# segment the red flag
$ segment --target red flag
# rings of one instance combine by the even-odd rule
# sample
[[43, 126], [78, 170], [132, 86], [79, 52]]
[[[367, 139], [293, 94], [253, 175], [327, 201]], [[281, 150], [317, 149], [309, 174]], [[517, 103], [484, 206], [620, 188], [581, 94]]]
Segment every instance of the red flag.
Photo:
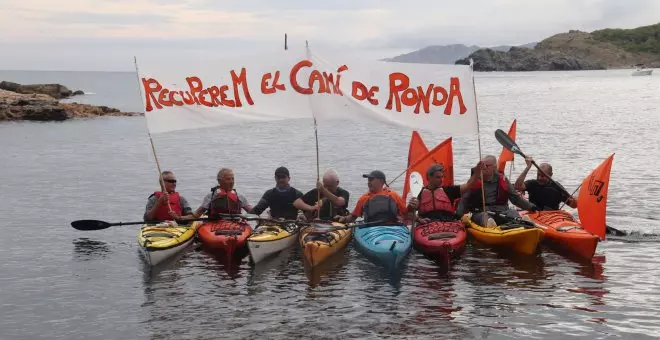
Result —
[[603, 162], [584, 179], [580, 188], [578, 199], [578, 214], [583, 228], [595, 235], [599, 236], [601, 240], [605, 240], [606, 228], [606, 208], [610, 173], [614, 155], [613, 154]]
[[433, 164], [442, 164], [445, 169], [444, 179], [442, 185], [453, 185], [454, 181], [453, 168], [453, 157], [452, 138], [450, 137], [435, 147], [413, 163], [406, 172], [406, 175], [403, 194], [402, 198], [406, 199], [409, 191], [409, 177], [412, 172], [418, 172], [421, 174], [424, 181], [424, 185], [428, 185], [428, 181], [426, 178], [426, 170]]
[[[513, 162], [514, 158], [514, 154], [510, 151], [503, 147], [500, 155], [498, 159], [498, 172], [503, 173], [507, 161]], [[515, 141], [516, 135], [516, 122], [515, 118], [511, 125], [509, 130], [508, 135], [513, 141]]]
[[417, 131], [413, 131], [412, 134], [409, 149], [407, 166], [409, 166], [421, 158], [427, 153], [428, 153], [428, 149], [420, 135]]

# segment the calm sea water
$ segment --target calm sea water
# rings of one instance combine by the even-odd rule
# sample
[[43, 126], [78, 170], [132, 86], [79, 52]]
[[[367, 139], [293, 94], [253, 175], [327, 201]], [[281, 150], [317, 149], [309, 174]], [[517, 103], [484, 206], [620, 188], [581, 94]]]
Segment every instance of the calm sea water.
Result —
[[[660, 338], [659, 238], [649, 235], [660, 233], [660, 174], [657, 169], [660, 122], [660, 76], [631, 77], [628, 70], [612, 71], [477, 74], [476, 84], [479, 102], [482, 152], [499, 155], [501, 148], [492, 134], [497, 127], [506, 131], [514, 118], [518, 119], [518, 143], [524, 152], [554, 165], [555, 177], [570, 190], [611, 153], [615, 153], [608, 203], [608, 224], [636, 235], [601, 242], [593, 262], [577, 262], [543, 247], [534, 258], [503, 255], [472, 243], [447, 272], [414, 251], [399, 271], [386, 270], [363, 258], [352, 246], [313, 272], [306, 271], [296, 248], [254, 268], [244, 260], [231, 268], [193, 247], [159, 269], [147, 269], [139, 257], [136, 241], [137, 226], [116, 227], [94, 232], [75, 231], [68, 223], [88, 217], [112, 222], [140, 220], [147, 196], [157, 188], [157, 174], [143, 117], [104, 118], [53, 123], [0, 123], [0, 231], [0, 339], [137, 339], [342, 337], [372, 338], [395, 337], [502, 339], [507, 338]], [[180, 192], [196, 207], [211, 187], [219, 167], [234, 167], [238, 189], [254, 204], [263, 192], [274, 185], [273, 170], [282, 164], [290, 168], [293, 185], [304, 192], [313, 186], [316, 168], [312, 122], [296, 121], [218, 129], [202, 129], [153, 136], [162, 167], [176, 171]], [[351, 192], [351, 207], [367, 186], [360, 174], [379, 168], [391, 179], [405, 168], [410, 132], [386, 126], [336, 122], [319, 125], [320, 168], [336, 168], [342, 185]], [[134, 73], [0, 71], [0, 79], [28, 83], [58, 82], [93, 94], [74, 99], [139, 112], [140, 102]], [[456, 182], [465, 182], [478, 157], [477, 137], [453, 136]], [[421, 132], [429, 147], [448, 137]], [[516, 159], [514, 178], [524, 167], [524, 161]], [[392, 186], [401, 193], [403, 179]]]

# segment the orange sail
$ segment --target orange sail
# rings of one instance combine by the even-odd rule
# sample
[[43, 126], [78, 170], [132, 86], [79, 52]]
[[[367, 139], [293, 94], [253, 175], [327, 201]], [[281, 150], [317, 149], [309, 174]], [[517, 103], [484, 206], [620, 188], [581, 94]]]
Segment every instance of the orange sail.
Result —
[[[506, 162], [509, 161], [513, 162], [514, 158], [514, 154], [510, 151], [503, 147], [502, 151], [498, 159], [498, 172], [503, 173], [505, 168]], [[512, 123], [508, 132], [508, 135], [514, 142], [516, 137], [516, 128], [517, 124], [515, 118]]]
[[450, 137], [435, 147], [412, 164], [406, 172], [406, 176], [403, 194], [405, 200], [407, 196], [409, 187], [409, 177], [412, 172], [418, 172], [421, 174], [424, 181], [424, 185], [428, 185], [428, 181], [426, 178], [426, 170], [433, 164], [441, 164], [444, 166], [445, 170], [443, 185], [453, 185], [454, 181], [453, 162], [453, 155], [452, 138]]
[[584, 229], [599, 237], [602, 241], [606, 239], [606, 208], [610, 173], [614, 155], [614, 153], [602, 163], [588, 176], [583, 181], [579, 192], [578, 201], [578, 214], [582, 225]]

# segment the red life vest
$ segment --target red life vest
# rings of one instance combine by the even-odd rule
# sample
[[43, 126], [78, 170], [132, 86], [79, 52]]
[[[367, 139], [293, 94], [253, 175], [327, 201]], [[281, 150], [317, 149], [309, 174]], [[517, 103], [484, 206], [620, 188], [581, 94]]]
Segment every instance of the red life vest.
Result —
[[[174, 219], [170, 216], [170, 209], [175, 213], [180, 216], [181, 216], [183, 212], [180, 201], [180, 197], [178, 191], [173, 193], [168, 193], [169, 199], [169, 208], [167, 204], [162, 204], [157, 208], [155, 216], [155, 220], [160, 221], [170, 220]], [[163, 196], [163, 192], [154, 192], [154, 196], [158, 199]]]
[[211, 189], [212, 194], [208, 209], [209, 213], [208, 214], [209, 217], [218, 217], [218, 214], [240, 214], [242, 207], [241, 203], [235, 190], [232, 190], [228, 192], [218, 187], [213, 187], [215, 188]]
[[[495, 205], [507, 205], [509, 198], [509, 188], [504, 176], [502, 174], [498, 174], [498, 185], [497, 196], [496, 200]], [[472, 187], [473, 194], [471, 195], [473, 199], [472, 206], [475, 207], [480, 207], [482, 204], [482, 196], [480, 195], [474, 194], [474, 191], [478, 191], [481, 190], [482, 184], [479, 179]]]
[[419, 202], [420, 202], [419, 210], [420, 216], [435, 211], [444, 211], [452, 213], [455, 213], [455, 209], [451, 201], [445, 192], [443, 188], [440, 187], [433, 190], [431, 190], [425, 187], [420, 194]]

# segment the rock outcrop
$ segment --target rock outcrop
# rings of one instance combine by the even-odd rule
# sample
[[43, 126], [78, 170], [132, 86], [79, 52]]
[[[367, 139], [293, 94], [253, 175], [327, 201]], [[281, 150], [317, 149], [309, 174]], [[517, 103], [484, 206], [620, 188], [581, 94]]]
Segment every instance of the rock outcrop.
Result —
[[[73, 93], [65, 87], [57, 84], [35, 85], [24, 85], [8, 82], [0, 82], [0, 117], [0, 121], [24, 120], [39, 121], [60, 121], [75, 118], [85, 118], [103, 116], [126, 116], [141, 115], [138, 113], [127, 113], [110, 107], [75, 103], [60, 103], [58, 99], [64, 99], [63, 95], [69, 93], [69, 96]], [[17, 91], [4, 90], [7, 88], [13, 89]], [[57, 99], [50, 94], [57, 96]]]
[[568, 70], [586, 70], [605, 69], [605, 66], [599, 63], [595, 63], [583, 58], [556, 51], [547, 51], [536, 49], [517, 48], [513, 47], [508, 52], [496, 51], [489, 49], [482, 49], [474, 52], [467, 58], [456, 61], [456, 64], [469, 64], [469, 58], [473, 59], [475, 71], [545, 71]]

